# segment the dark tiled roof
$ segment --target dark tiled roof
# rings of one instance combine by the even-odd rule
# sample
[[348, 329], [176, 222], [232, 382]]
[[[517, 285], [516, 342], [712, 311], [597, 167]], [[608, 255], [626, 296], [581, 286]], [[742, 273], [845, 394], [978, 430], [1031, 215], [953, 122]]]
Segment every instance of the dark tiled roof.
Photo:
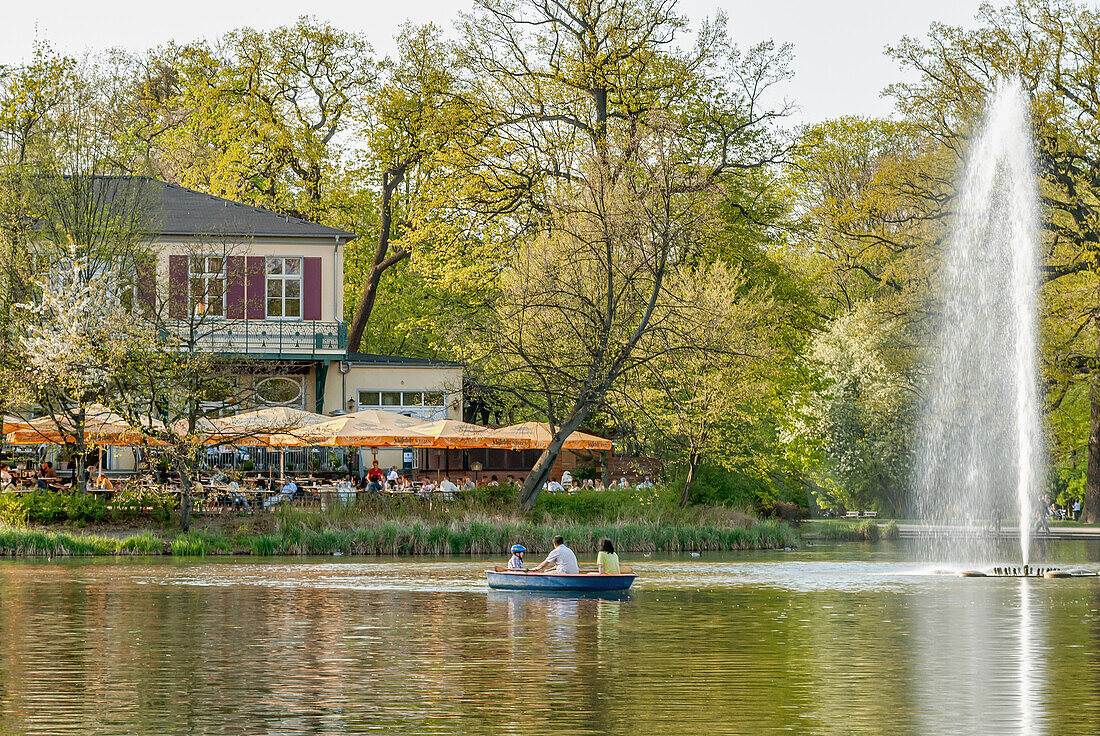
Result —
[[432, 359], [364, 353], [358, 353], [348, 352], [347, 359], [350, 363], [358, 365], [366, 364], [373, 365], [415, 366], [461, 367], [462, 363], [451, 361]]
[[175, 185], [150, 180], [154, 195], [150, 198], [155, 202], [159, 194], [159, 211], [155, 213], [156, 222], [155, 231], [161, 235], [227, 237], [288, 237], [341, 239], [346, 240], [356, 237], [355, 233], [310, 222]]

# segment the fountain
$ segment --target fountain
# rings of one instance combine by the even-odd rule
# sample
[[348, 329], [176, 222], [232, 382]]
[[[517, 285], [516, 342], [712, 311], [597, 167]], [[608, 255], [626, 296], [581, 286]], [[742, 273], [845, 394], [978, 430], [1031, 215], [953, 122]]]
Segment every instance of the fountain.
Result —
[[1018, 82], [1001, 81], [990, 99], [983, 123], [970, 148], [953, 234], [940, 275], [942, 309], [918, 435], [914, 514], [942, 531], [925, 537], [924, 554], [927, 559], [972, 566], [998, 563], [995, 539], [982, 528], [1019, 517], [1021, 562], [997, 568], [1028, 575], [1033, 501], [1042, 488], [1044, 457], [1038, 389], [1037, 337], [1038, 245], [1038, 199], [1027, 98]]

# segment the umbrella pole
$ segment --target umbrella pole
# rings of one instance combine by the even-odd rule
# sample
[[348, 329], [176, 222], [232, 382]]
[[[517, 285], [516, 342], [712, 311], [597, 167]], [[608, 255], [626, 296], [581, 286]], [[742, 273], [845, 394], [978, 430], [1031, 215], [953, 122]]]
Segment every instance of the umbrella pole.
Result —
[[280, 482], [285, 481], [285, 455], [286, 447], [280, 447]]

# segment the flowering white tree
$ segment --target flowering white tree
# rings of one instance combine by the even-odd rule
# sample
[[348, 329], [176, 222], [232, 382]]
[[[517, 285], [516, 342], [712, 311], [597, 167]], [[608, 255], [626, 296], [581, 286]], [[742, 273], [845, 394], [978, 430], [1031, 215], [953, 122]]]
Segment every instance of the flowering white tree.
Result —
[[136, 323], [133, 313], [125, 307], [119, 293], [119, 282], [116, 275], [100, 269], [90, 269], [78, 255], [78, 248], [71, 246], [67, 260], [46, 277], [36, 281], [29, 300], [15, 305], [21, 314], [19, 335], [15, 342], [17, 382], [24, 388], [29, 403], [43, 410], [53, 418], [57, 431], [76, 461], [76, 482], [84, 484], [85, 424], [88, 406], [95, 402], [102, 402], [122, 359]]
[[875, 507], [893, 514], [903, 509], [909, 465], [909, 446], [916, 393], [906, 369], [905, 340], [898, 321], [877, 314], [870, 305], [862, 305], [836, 319], [827, 330], [818, 335], [810, 347], [808, 364], [819, 382], [815, 389], [801, 397], [797, 421], [784, 438], [790, 446], [802, 443], [817, 450], [818, 499], [830, 508], [840, 504], [851, 510]]

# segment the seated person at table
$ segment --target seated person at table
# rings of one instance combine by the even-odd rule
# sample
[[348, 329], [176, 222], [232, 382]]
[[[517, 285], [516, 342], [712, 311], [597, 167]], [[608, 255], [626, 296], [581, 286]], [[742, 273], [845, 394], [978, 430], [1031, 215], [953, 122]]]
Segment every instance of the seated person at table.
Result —
[[530, 571], [537, 572], [552, 564], [555, 566], [553, 572], [559, 574], [579, 574], [579, 565], [575, 553], [565, 545], [563, 536], [558, 535], [553, 538], [554, 548], [543, 562]]
[[459, 487], [451, 481], [450, 482], [449, 477], [444, 477], [443, 481], [439, 484], [439, 489], [444, 495], [444, 500], [452, 500], [455, 493], [459, 492]]
[[436, 484], [430, 480], [426, 480], [422, 485], [419, 491], [419, 495], [425, 498], [428, 498], [430, 493], [436, 490]]
[[527, 549], [523, 545], [515, 544], [510, 549], [512, 555], [508, 562], [507, 569], [512, 570], [524, 571], [523, 556]]
[[264, 504], [265, 508], [293, 500], [294, 495], [298, 492], [298, 487], [292, 478], [288, 478], [279, 493], [269, 499], [265, 500]]
[[368, 484], [367, 489], [373, 492], [383, 491], [385, 475], [379, 465], [378, 461], [374, 460], [372, 464], [372, 468], [368, 471], [367, 476]]
[[463, 491], [475, 490], [475, 485], [472, 479], [467, 475], [463, 480], [461, 487]]
[[0, 488], [7, 489], [13, 482], [13, 478], [8, 465], [5, 463], [0, 466]]
[[236, 509], [238, 507], [249, 508], [248, 498], [241, 492], [239, 483], [234, 480], [228, 484], [227, 488], [230, 501]]
[[600, 549], [597, 556], [596, 562], [598, 573], [616, 575], [620, 574], [620, 569], [619, 560], [614, 548], [613, 544], [609, 538], [603, 538], [600, 543]]
[[391, 465], [388, 472], [386, 476], [387, 481], [391, 486], [396, 484], [396, 483], [400, 477], [400, 473], [396, 470], [395, 466]]
[[111, 480], [100, 470], [96, 476], [93, 485], [96, 489], [107, 490], [114, 490], [114, 486]]
[[49, 490], [49, 480], [57, 480], [58, 476], [54, 470], [52, 462], [47, 461], [42, 464], [36, 480], [36, 486], [42, 489]]
[[397, 484], [397, 490], [403, 492], [410, 492], [412, 489], [412, 483], [411, 479], [407, 476], [401, 476]]
[[565, 490], [563, 486], [556, 480], [550, 480], [547, 486], [547, 491], [550, 493], [560, 493]]

